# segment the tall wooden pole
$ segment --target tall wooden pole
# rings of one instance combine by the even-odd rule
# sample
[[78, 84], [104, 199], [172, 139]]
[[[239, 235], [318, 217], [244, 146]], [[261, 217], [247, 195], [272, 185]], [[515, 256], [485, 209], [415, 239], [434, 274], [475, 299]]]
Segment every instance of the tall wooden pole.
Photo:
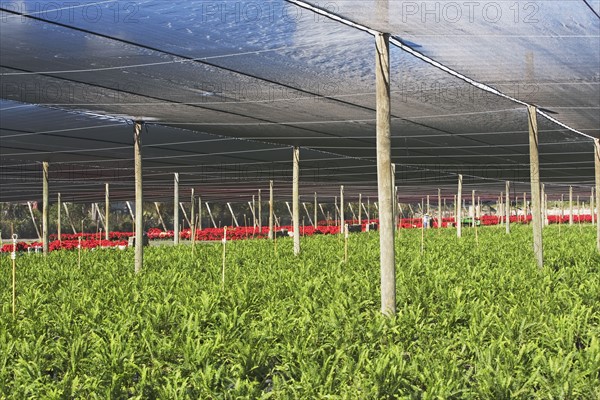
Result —
[[299, 207], [299, 162], [300, 154], [299, 147], [293, 147], [293, 186], [292, 201], [293, 205], [292, 209], [293, 221], [293, 229], [294, 233], [293, 240], [293, 247], [294, 255], [299, 255], [300, 251], [300, 238]]
[[258, 222], [256, 214], [256, 202], [255, 195], [253, 195], [252, 198], [251, 208], [251, 212], [253, 216], [253, 228], [256, 228]]
[[201, 196], [199, 193], [198, 198], [198, 219], [197, 217], [198, 224], [197, 229], [201, 231], [202, 229], [202, 203]]
[[178, 245], [179, 243], [179, 185], [179, 173], [174, 173], [174, 211], [173, 215], [174, 221], [174, 245]]
[[49, 224], [48, 214], [49, 206], [49, 179], [48, 175], [49, 171], [49, 164], [45, 160], [42, 164], [43, 180], [43, 197], [42, 201], [43, 205], [42, 212], [42, 232], [43, 254], [47, 255], [49, 248], [48, 230]]
[[105, 240], [109, 240], [109, 233], [110, 229], [109, 220], [110, 205], [109, 198], [109, 183], [106, 183], [105, 186]]
[[142, 122], [139, 121], [135, 121], [134, 126], [134, 157], [135, 179], [135, 233], [135, 272], [138, 273], [141, 271], [143, 264], [143, 231], [144, 227], [143, 214], [143, 195], [142, 172], [142, 145], [141, 140], [142, 126]]
[[572, 186], [569, 186], [569, 224], [572, 225], [573, 225], [574, 218], [573, 213], [573, 190]]
[[472, 190], [472, 227], [474, 228], [476, 225], [475, 218], [476, 220], [476, 211], [475, 194], [475, 190]]
[[506, 215], [506, 233], [509, 234], [510, 232], [510, 182], [506, 180], [505, 187], [506, 199], [505, 203]]
[[456, 213], [457, 233], [457, 237], [461, 239], [462, 233], [462, 188], [463, 178], [462, 174], [458, 174], [458, 188], [456, 206]]
[[313, 208], [314, 216], [314, 228], [316, 229], [318, 225], [317, 220], [318, 222], [318, 211], [317, 192], [314, 192], [314, 204]]
[[273, 180], [270, 180], [269, 183], [269, 229], [268, 238], [273, 240], [274, 236], [274, 228], [273, 213], [274, 203], [273, 184]]
[[362, 195], [363, 194], [359, 193], [359, 197], [358, 214], [359, 224], [362, 224]]
[[61, 197], [61, 193], [57, 193], [57, 201], [58, 205], [57, 210], [57, 234], [59, 242], [61, 242], [62, 238], [61, 233], [61, 212], [62, 206]]
[[190, 240], [192, 244], [193, 246], [195, 242], [195, 226], [196, 222], [195, 207], [195, 192], [194, 188], [191, 188], [191, 201], [190, 222]]
[[375, 36], [376, 44], [376, 134], [379, 217], [380, 245], [381, 295], [381, 310], [383, 314], [391, 316], [396, 314], [395, 250], [394, 245], [395, 240], [394, 223], [394, 184], [391, 166], [391, 148], [390, 127], [391, 123], [390, 102], [390, 74], [389, 51], [389, 34], [380, 33]]
[[600, 143], [599, 139], [594, 139], [594, 150], [595, 175], [596, 203], [597, 210], [596, 216], [597, 238], [597, 248], [600, 252]]
[[263, 231], [262, 230], [262, 206], [261, 189], [258, 189], [258, 218], [259, 232]]
[[159, 221], [162, 227], [165, 232], [168, 230], [164, 221], [161, 214], [159, 204], [158, 202], [154, 202], [155, 207]]
[[442, 226], [442, 205], [441, 194], [441, 190], [442, 189], [438, 188], [438, 228], [441, 228]]
[[344, 187], [342, 184], [340, 187], [340, 234], [344, 235], [345, 217], [344, 213], [345, 215], [344, 208], [345, 210], [344, 193]]
[[531, 200], [532, 227], [533, 229], [533, 249], [538, 268], [543, 268], [544, 261], [543, 254], [542, 222], [541, 205], [540, 180], [539, 167], [538, 144], [537, 110], [535, 106], [528, 106], [529, 136], [530, 164]]

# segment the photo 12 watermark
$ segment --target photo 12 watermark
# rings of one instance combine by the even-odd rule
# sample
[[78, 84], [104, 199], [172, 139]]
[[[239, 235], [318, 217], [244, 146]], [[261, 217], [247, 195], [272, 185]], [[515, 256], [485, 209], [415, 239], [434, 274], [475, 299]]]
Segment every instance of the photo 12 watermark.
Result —
[[477, 23], [531, 24], [539, 22], [540, 3], [536, 2], [512, 1], [488, 1], [484, 2], [472, 1], [459, 2], [449, 1], [404, 1], [393, 4], [394, 8], [400, 7], [401, 18], [399, 22], [406, 24], [415, 23], [439, 23], [452, 24]]
[[4, 1], [0, 3], [0, 8], [3, 12], [0, 17], [0, 23], [12, 23], [16, 21], [23, 24], [52, 22], [66, 24], [80, 23], [91, 24], [132, 24], [140, 22], [140, 7], [138, 2], [130, 1], [97, 2], [57, 1], [44, 2], [40, 1]]

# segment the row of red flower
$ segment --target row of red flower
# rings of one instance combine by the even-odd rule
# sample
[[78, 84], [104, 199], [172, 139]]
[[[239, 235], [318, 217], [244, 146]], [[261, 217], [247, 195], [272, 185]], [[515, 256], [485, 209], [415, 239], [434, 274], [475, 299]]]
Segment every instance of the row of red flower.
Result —
[[[127, 238], [134, 236], [134, 232], [109, 232], [109, 240], [104, 240], [104, 234], [96, 233], [61, 234], [62, 241], [56, 240], [57, 235], [50, 235], [51, 242], [48, 247], [50, 251], [62, 249], [70, 250], [78, 248], [80, 236], [82, 240], [81, 245], [85, 250], [100, 247], [106, 247], [127, 246]], [[269, 230], [266, 225], [261, 228], [249, 227], [227, 227], [227, 240], [238, 240], [252, 238], [267, 238]], [[339, 226], [335, 226], [333, 221], [319, 221], [317, 227], [309, 226], [300, 227], [300, 235], [307, 236], [318, 234], [336, 234], [340, 232]], [[206, 241], [222, 240], [224, 235], [224, 228], [207, 228], [195, 231], [195, 240]], [[148, 238], [152, 240], [161, 239], [172, 239], [174, 234], [172, 230], [164, 231], [158, 228], [150, 228], [147, 232]], [[421, 228], [423, 224], [423, 218], [404, 218], [399, 221], [399, 228]], [[25, 251], [29, 249], [38, 249], [42, 248], [42, 243], [38, 242], [29, 243], [17, 242], [16, 251]], [[501, 218], [497, 216], [482, 216], [479, 220], [482, 225], [496, 225], [500, 222]], [[548, 222], [552, 224], [569, 222], [569, 216], [559, 216], [549, 215]], [[526, 216], [510, 216], [510, 222], [528, 224], [531, 220], [531, 215]], [[591, 215], [574, 215], [574, 223], [591, 222]], [[454, 226], [455, 222], [454, 217], [442, 218], [442, 227]], [[361, 224], [361, 230], [365, 232], [368, 224], [377, 225], [379, 220], [363, 220]], [[191, 229], [185, 229], [180, 232], [180, 239], [190, 240], [191, 235]], [[0, 251], [5, 253], [14, 251], [12, 243], [2, 245]], [[289, 226], [283, 226], [274, 229], [278, 232], [292, 232], [293, 228]], [[348, 225], [359, 225], [359, 220], [347, 220]], [[437, 218], [432, 217], [431, 227], [438, 227]]]
[[[74, 234], [70, 234], [62, 233], [61, 236], [62, 241], [78, 240], [81, 236], [82, 240], [105, 240], [105, 233], [103, 232], [90, 233], [84, 232]], [[109, 240], [114, 241], [126, 240], [130, 237], [134, 236], [134, 232], [123, 232], [115, 231], [113, 232], [109, 232]], [[53, 241], [58, 239], [58, 234], [49, 234], [49, 240]]]
[[[81, 240], [81, 249], [91, 249], [101, 247], [105, 248], [110, 247], [127, 246], [127, 241], [123, 240], [118, 240], [114, 241], [108, 240]], [[79, 245], [79, 240], [55, 240], [49, 243], [49, 251], [60, 250], [70, 250], [77, 249]], [[17, 242], [16, 247], [16, 251], [42, 250], [42, 242], [34, 242], [30, 243], [22, 242]], [[13, 243], [6, 243], [1, 247], [0, 252], [5, 253], [9, 253], [13, 251]]]

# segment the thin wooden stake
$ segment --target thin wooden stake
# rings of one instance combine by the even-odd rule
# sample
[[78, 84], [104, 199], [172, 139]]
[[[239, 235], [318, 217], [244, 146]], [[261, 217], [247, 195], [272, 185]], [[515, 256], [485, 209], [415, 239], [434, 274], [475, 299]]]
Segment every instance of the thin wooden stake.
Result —
[[[174, 198], [173, 221], [174, 226], [173, 230], [174, 232], [173, 243], [174, 245], [178, 245], [180, 237], [179, 216], [179, 174], [174, 172]], [[127, 202], [128, 208], [129, 206], [129, 202]], [[131, 208], [130, 211], [131, 214]], [[133, 214], [132, 217], [133, 220]]]
[[57, 192], [57, 205], [58, 203], [57, 210], [57, 236], [59, 243], [59, 245], [62, 241], [61, 222], [61, 194]]
[[46, 257], [49, 251], [49, 189], [49, 163], [44, 161], [42, 164], [43, 168], [43, 189], [42, 212], [42, 239], [43, 253]]
[[109, 183], [106, 183], [105, 186], [105, 240], [110, 240], [110, 225], [109, 221], [110, 209], [110, 202], [109, 187]]
[[81, 268], [81, 254], [82, 246], [83, 226], [83, 219], [81, 222], [81, 233], [78, 239], [78, 268]]
[[167, 231], [167, 228], [165, 223], [161, 215], [159, 206], [158, 202], [154, 202], [155, 208], [157, 212], [158, 217], [162, 227], [165, 232]]
[[227, 227], [224, 227], [222, 243], [223, 243], [222, 264], [222, 289], [224, 289], [225, 281], [225, 274], [226, 256], [226, 252], [227, 232]]
[[14, 227], [11, 223], [11, 229], [13, 245], [13, 250], [11, 254], [12, 266], [12, 309], [13, 319], [16, 315], [16, 255], [17, 239], [17, 235], [13, 233], [14, 231]]
[[528, 106], [529, 136], [530, 164], [531, 200], [532, 223], [533, 237], [533, 250], [538, 268], [542, 269], [544, 264], [543, 251], [543, 240], [541, 207], [540, 182], [539, 169], [538, 146], [539, 142], [538, 138], [537, 115], [537, 110], [535, 106]]
[[42, 236], [36, 222], [32, 206], [30, 201], [27, 202], [30, 213], [31, 218], [39, 240], [42, 241]]
[[462, 174], [458, 174], [458, 191], [455, 204], [456, 204], [456, 208], [457, 212], [456, 211], [457, 232], [457, 237], [461, 239], [462, 229], [462, 186], [463, 178]]

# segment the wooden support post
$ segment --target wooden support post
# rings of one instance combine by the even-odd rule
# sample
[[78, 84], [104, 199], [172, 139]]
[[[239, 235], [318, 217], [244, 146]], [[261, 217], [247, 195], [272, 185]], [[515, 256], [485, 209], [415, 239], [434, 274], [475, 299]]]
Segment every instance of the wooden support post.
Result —
[[317, 194], [318, 193], [314, 192], [314, 204], [313, 208], [314, 220], [314, 228], [316, 229], [318, 225], [318, 209]]
[[174, 245], [179, 245], [179, 234], [180, 230], [179, 223], [179, 173], [174, 173], [174, 207], [173, 214], [174, 222], [173, 220], [174, 226], [173, 230], [174, 232]]
[[476, 218], [476, 213], [475, 194], [475, 190], [472, 190], [472, 227], [475, 228], [476, 224], [475, 220]]
[[321, 212], [321, 213], [326, 221], [327, 221], [327, 225], [329, 225], [329, 218], [330, 220], [328, 213], [325, 212], [322, 204], [320, 202], [319, 204], [319, 208]]
[[195, 225], [196, 221], [195, 208], [195, 192], [194, 188], [191, 188], [191, 197], [190, 195], [191, 201], [190, 222], [190, 238], [192, 245], [192, 247], [194, 247], [195, 241]]
[[348, 204], [350, 210], [352, 214], [352, 220], [356, 220], [357, 218], [357, 217], [352, 206], [352, 204], [350, 201]]
[[294, 255], [300, 255], [300, 224], [299, 217], [300, 219], [299, 206], [299, 173], [300, 175], [299, 167], [300, 151], [299, 147], [293, 147], [293, 158], [292, 201], [292, 211], [293, 229], [294, 233], [293, 238], [293, 251]]
[[394, 184], [391, 165], [391, 148], [390, 127], [391, 123], [389, 43], [389, 34], [379, 33], [375, 35], [376, 45], [376, 139], [379, 215], [380, 249], [381, 291], [381, 310], [384, 315], [392, 316], [396, 314], [395, 248], [394, 211]]
[[210, 207], [208, 202], [205, 202], [206, 207], [209, 214], [209, 217], [212, 223], [213, 227], [213, 228], [217, 228], [217, 225], [212, 214]]
[[274, 201], [273, 184], [273, 180], [270, 180], [269, 183], [269, 228], [268, 237], [269, 239], [273, 239], [275, 235], [274, 230], [274, 219], [273, 221], [274, 213]]
[[191, 223], [190, 219], [189, 219], [183, 204], [181, 201], [180, 204], [179, 204], [183, 214], [184, 218], [187, 223], [189, 227], [191, 227]]
[[578, 194], [576, 197], [576, 207], [578, 219], [578, 224], [580, 221], [580, 197]]
[[93, 203], [93, 209], [92, 213], [96, 218], [97, 222], [101, 222], [105, 230], [106, 228], [106, 223], [105, 219], [100, 210], [98, 203]]
[[442, 205], [441, 194], [441, 190], [442, 189], [438, 188], [438, 229], [442, 227], [442, 220], [443, 222], [442, 213]]
[[155, 207], [159, 221], [162, 227], [165, 232], [167, 231], [167, 228], [165, 223], [161, 215], [159, 204], [158, 202], [154, 202]]
[[49, 220], [48, 216], [49, 206], [49, 179], [48, 175], [49, 171], [49, 163], [44, 161], [42, 165], [43, 175], [43, 197], [42, 201], [43, 205], [42, 210], [42, 234], [43, 254], [46, 256], [49, 250], [48, 236]]
[[309, 220], [311, 226], [312, 224], [314, 228], [314, 224], [311, 216], [309, 212], [305, 202], [302, 202], [302, 205]]
[[340, 230], [340, 234], [343, 234], [343, 228], [345, 225], [345, 212], [344, 191], [344, 187], [342, 184], [340, 187], [340, 203], [339, 207], [340, 211], [340, 225], [341, 229]]
[[362, 224], [362, 195], [363, 194], [359, 193], [359, 199], [358, 212], [358, 216], [359, 224], [363, 225]]
[[77, 234], [77, 231], [71, 218], [69, 213], [67, 204], [66, 203], [62, 203], [63, 207], [64, 207], [67, 218], [68, 219], [73, 232], [73, 234]]
[[[130, 216], [134, 225], [135, 225], [135, 216], [133, 212], [133, 210], [129, 201], [126, 201], [126, 205], [128, 209]], [[134, 229], [135, 231], [135, 226]]]
[[569, 186], [569, 225], [573, 225], [573, 190], [572, 186]]
[[544, 261], [543, 256], [542, 222], [541, 205], [540, 180], [539, 168], [538, 143], [537, 110], [535, 106], [528, 106], [529, 136], [530, 164], [531, 200], [532, 223], [533, 231], [533, 249], [538, 268], [543, 268]]
[[505, 185], [506, 201], [505, 200], [506, 208], [505, 206], [506, 212], [506, 233], [510, 235], [510, 212], [511, 214], [510, 205], [510, 182], [506, 181]]
[[258, 218], [259, 234], [262, 230], [262, 206], [261, 189], [258, 189]]
[[143, 209], [143, 194], [142, 171], [142, 143], [141, 145], [142, 122], [135, 121], [134, 126], [134, 156], [135, 178], [135, 215], [136, 213], [135, 224], [136, 228], [135, 235], [135, 272], [138, 273], [141, 271], [143, 264], [143, 236], [144, 232]]
[[462, 233], [462, 188], [463, 178], [462, 174], [458, 174], [458, 187], [456, 207], [456, 215], [457, 233], [457, 237], [461, 239]]
[[62, 241], [61, 230], [61, 207], [62, 209], [61, 200], [61, 193], [58, 193], [57, 196], [57, 236], [60, 243]]
[[198, 198], [198, 215], [197, 219], [198, 223], [197, 229], [201, 231], [202, 231], [202, 203], [201, 196], [199, 193]]
[[427, 195], [426, 198], [426, 212], [429, 216], [430, 214], [430, 195]]
[[256, 209], [256, 202], [255, 195], [252, 196], [252, 201], [250, 206], [252, 215], [253, 215], [253, 228], [256, 228], [258, 221], [257, 222]]
[[110, 224], [109, 225], [110, 206], [109, 187], [109, 183], [106, 183], [105, 186], [105, 240], [109, 240]]
[[596, 238], [598, 252], [600, 249], [600, 143], [599, 139], [594, 139], [594, 152], [595, 174], [595, 188], [596, 206], [597, 210], [596, 215], [597, 239]]
[[367, 216], [366, 221], [369, 221], [367, 208], [365, 206], [363, 202], [362, 206], [362, 210], [365, 212], [365, 216]]
[[232, 208], [231, 204], [228, 201], [226, 204], [232, 216], [233, 223], [234, 223], [236, 227], [239, 227], [239, 225]]

